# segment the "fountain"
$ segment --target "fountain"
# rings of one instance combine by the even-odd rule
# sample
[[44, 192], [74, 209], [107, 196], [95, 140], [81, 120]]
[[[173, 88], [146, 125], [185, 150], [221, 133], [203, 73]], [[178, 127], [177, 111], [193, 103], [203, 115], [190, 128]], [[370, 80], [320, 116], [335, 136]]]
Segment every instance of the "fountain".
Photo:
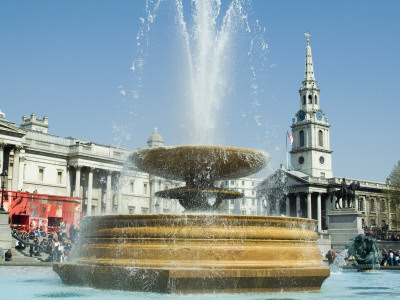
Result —
[[82, 226], [81, 242], [75, 262], [54, 264], [54, 269], [66, 284], [87, 285], [102, 288], [148, 291], [169, 293], [212, 292], [256, 292], [290, 290], [318, 290], [329, 273], [329, 268], [323, 266], [317, 244], [316, 221], [308, 219], [280, 217], [228, 215], [205, 213], [217, 209], [222, 200], [241, 197], [241, 193], [215, 188], [213, 184], [215, 180], [241, 177], [263, 169], [267, 158], [260, 152], [246, 149], [214, 146], [178, 146], [176, 147], [160, 147], [138, 150], [130, 156], [138, 168], [151, 174], [186, 181], [186, 187], [157, 192], [160, 197], [177, 198], [186, 210], [184, 215], [113, 215], [85, 217]]
[[[302, 218], [215, 214], [222, 201], [241, 198], [241, 193], [216, 187], [216, 181], [239, 178], [258, 172], [265, 166], [267, 159], [263, 153], [247, 149], [208, 145], [214, 143], [222, 96], [226, 88], [227, 74], [232, 74], [226, 68], [232, 65], [226, 61], [229, 42], [235, 31], [235, 24], [243, 24], [247, 33], [251, 32], [242, 5], [242, 1], [232, 1], [224, 18], [218, 22], [221, 1], [195, 1], [193, 32], [188, 30], [183, 16], [182, 1], [176, 1], [178, 8], [178, 18], [187, 54], [187, 65], [190, 70], [189, 76], [192, 110], [189, 116], [194, 122], [192, 136], [195, 142], [206, 146], [155, 147], [136, 151], [129, 157], [138, 169], [152, 175], [185, 182], [187, 186], [158, 192], [155, 196], [177, 199], [186, 211], [181, 215], [168, 214], [91, 216], [83, 218], [81, 232], [81, 241], [76, 250], [76, 259], [70, 263], [56, 263], [53, 267], [65, 284], [94, 286], [98, 288], [146, 291], [168, 293], [242, 292], [257, 292], [291, 290], [318, 290], [330, 273], [329, 268], [323, 266], [317, 242], [316, 221]], [[149, 9], [148, 24], [143, 24], [148, 28], [154, 20], [160, 1], [156, 1], [154, 10]], [[141, 71], [144, 59], [139, 59], [132, 69]], [[257, 41], [252, 39], [249, 54], [253, 52]], [[216, 29], [217, 24], [222, 24], [220, 30]], [[262, 43], [263, 52], [267, 47]]]

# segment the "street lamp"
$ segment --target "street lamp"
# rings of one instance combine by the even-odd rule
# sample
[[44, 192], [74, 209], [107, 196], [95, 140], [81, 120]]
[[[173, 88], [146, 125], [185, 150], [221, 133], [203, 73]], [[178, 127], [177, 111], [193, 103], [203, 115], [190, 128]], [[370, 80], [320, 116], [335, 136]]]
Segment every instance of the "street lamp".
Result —
[[0, 211], [5, 211], [3, 207], [3, 203], [4, 191], [5, 185], [8, 178], [7, 172], [5, 170], [0, 174], [1, 180], [1, 190], [2, 188], [1, 202]]

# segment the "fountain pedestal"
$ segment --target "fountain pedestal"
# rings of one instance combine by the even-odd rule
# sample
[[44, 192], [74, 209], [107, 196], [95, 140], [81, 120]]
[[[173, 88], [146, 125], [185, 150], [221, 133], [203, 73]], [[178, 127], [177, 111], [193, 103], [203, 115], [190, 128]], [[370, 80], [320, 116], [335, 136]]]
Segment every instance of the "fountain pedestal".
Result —
[[60, 276], [64, 283], [116, 289], [173, 293], [210, 292], [257, 292], [291, 290], [318, 290], [329, 273], [329, 268], [323, 266], [317, 244], [316, 221], [307, 219], [257, 216], [197, 215], [117, 215], [109, 216], [86, 217], [83, 223], [81, 244], [77, 253], [77, 259], [73, 263], [55, 264], [54, 269]]

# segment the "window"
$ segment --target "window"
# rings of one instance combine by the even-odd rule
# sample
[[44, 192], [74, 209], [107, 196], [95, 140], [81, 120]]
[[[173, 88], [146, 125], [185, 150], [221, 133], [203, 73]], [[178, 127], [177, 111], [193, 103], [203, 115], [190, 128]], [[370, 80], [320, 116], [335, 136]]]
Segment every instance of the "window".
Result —
[[324, 158], [322, 155], [319, 159], [319, 161], [321, 165], [324, 164]]
[[376, 201], [372, 200], [370, 202], [370, 210], [371, 212], [375, 212], [375, 202]]
[[362, 198], [360, 198], [358, 204], [358, 210], [360, 211], [364, 211], [364, 199]]
[[254, 199], [252, 199], [252, 206], [255, 206], [256, 202], [256, 200]]
[[234, 199], [231, 199], [230, 202], [231, 205], [234, 205]]
[[40, 182], [43, 182], [44, 178], [44, 168], [39, 168], [39, 178], [38, 178]]
[[253, 188], [255, 184], [253, 181], [252, 184]]
[[324, 178], [326, 177], [326, 174], [323, 172], [322, 171], [320, 175], [322, 175], [319, 177]]
[[245, 181], [242, 181], [242, 186], [244, 186], [245, 185]]
[[129, 215], [130, 214], [134, 214], [135, 210], [135, 206], [128, 206]]
[[381, 202], [380, 209], [381, 213], [385, 213], [386, 211], [386, 207], [385, 200], [382, 200]]
[[316, 94], [315, 97], [315, 104], [318, 104], [318, 99]]
[[133, 195], [134, 191], [134, 181], [131, 181], [130, 184], [130, 191]]
[[319, 146], [322, 147], [323, 147], [324, 143], [323, 138], [323, 134], [322, 130], [319, 130], [318, 135]]
[[300, 156], [298, 160], [299, 164], [303, 164], [304, 162], [304, 157], [301, 156], [301, 158]]
[[143, 186], [143, 193], [146, 194], [147, 194], [147, 185], [148, 187], [147, 183], [144, 183]]
[[234, 185], [234, 180], [232, 180], [230, 181], [231, 185]]
[[142, 214], [147, 214], [149, 210], [147, 207], [142, 207], [141, 210], [142, 210]]
[[241, 215], [246, 215], [246, 211], [245, 210], [241, 210]]
[[300, 145], [298, 146], [303, 147], [304, 147], [305, 143], [304, 131], [302, 129], [299, 133], [299, 137]]
[[241, 200], [241, 204], [244, 205], [245, 205], [245, 199], [242, 198]]
[[252, 196], [256, 195], [255, 194], [255, 191], [253, 189], [252, 191]]
[[312, 104], [312, 97], [310, 94], [308, 97], [308, 103], [311, 104]]
[[165, 190], [168, 190], [169, 188], [170, 187], [166, 185], [165, 188]]
[[374, 227], [376, 226], [376, 222], [375, 219], [372, 219], [371, 222], [371, 226], [375, 226]]
[[303, 99], [303, 105], [307, 104], [306, 103], [306, 96], [304, 94]]
[[61, 184], [62, 182], [62, 171], [58, 171], [57, 174], [57, 184]]

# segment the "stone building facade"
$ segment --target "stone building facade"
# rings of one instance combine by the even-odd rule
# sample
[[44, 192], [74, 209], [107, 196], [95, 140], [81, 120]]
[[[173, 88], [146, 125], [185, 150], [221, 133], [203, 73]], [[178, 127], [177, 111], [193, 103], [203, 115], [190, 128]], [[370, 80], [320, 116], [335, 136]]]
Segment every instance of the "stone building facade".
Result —
[[[127, 163], [127, 159], [131, 151], [111, 146], [102, 145], [74, 138], [64, 138], [48, 133], [49, 122], [47, 117], [40, 119], [33, 113], [29, 118], [24, 115], [20, 127], [6, 120], [3, 112], [0, 116], [0, 158], [1, 170], [6, 170], [8, 174], [8, 183], [5, 189], [16, 191], [20, 190], [45, 194], [77, 197], [81, 199], [82, 211], [87, 215], [92, 215], [108, 213], [175, 213], [183, 211], [177, 201], [155, 197], [154, 193], [160, 190], [178, 186], [182, 183], [155, 177], [138, 171]], [[149, 147], [164, 145], [161, 135], [155, 130], [148, 140]]]

